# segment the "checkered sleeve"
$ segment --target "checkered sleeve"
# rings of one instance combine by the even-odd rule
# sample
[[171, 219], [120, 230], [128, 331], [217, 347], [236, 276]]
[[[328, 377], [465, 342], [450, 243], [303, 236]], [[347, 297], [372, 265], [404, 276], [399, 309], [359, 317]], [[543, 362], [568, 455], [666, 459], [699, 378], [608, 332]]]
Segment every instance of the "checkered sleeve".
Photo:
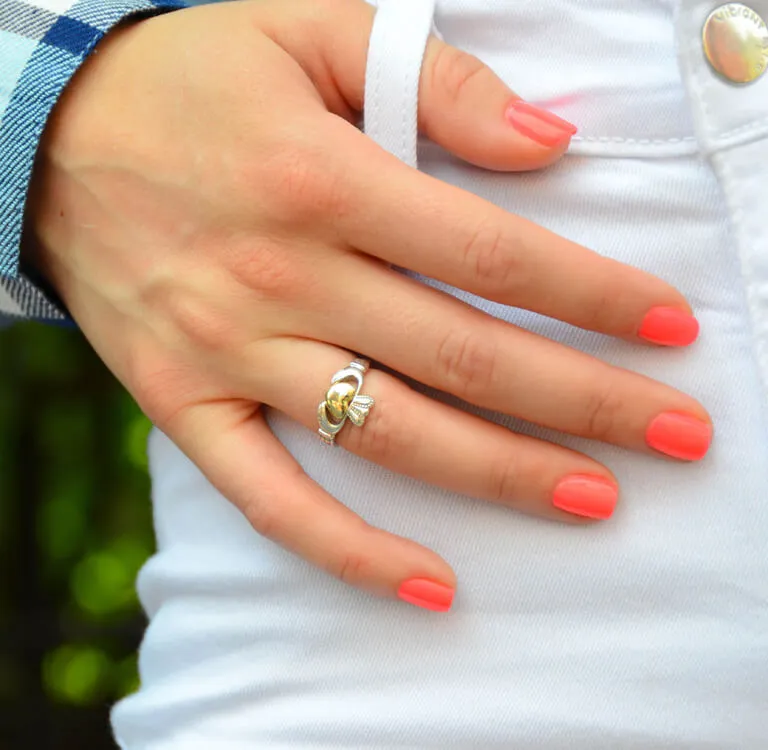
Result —
[[109, 29], [128, 16], [138, 13], [156, 13], [186, 7], [184, 0], [34, 0], [0, 0], [0, 318], [33, 318], [49, 322], [66, 322], [68, 316], [58, 303], [19, 267], [19, 253], [24, 207], [35, 154], [45, 123], [58, 97], [79, 66]]

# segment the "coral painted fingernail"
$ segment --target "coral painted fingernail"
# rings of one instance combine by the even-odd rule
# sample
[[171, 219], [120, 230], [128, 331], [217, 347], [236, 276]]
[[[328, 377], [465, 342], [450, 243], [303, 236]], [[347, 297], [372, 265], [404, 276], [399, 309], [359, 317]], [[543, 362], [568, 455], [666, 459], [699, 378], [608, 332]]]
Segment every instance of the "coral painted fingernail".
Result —
[[515, 129], [523, 135], [546, 147], [556, 146], [568, 141], [577, 131], [577, 127], [547, 110], [535, 106], [518, 98], [507, 105], [506, 118]]
[[687, 460], [698, 460], [704, 457], [708, 450], [712, 439], [712, 426], [700, 419], [684, 413], [676, 412], [663, 412], [654, 418], [649, 425], [646, 432], [646, 441], [650, 447], [675, 458]]
[[610, 517], [615, 507], [618, 496], [618, 489], [615, 483], [600, 476], [575, 474], [564, 477], [555, 487], [552, 500], [555, 507], [570, 513], [594, 519], [606, 519]]
[[453, 603], [454, 589], [448, 586], [425, 579], [409, 579], [402, 583], [398, 590], [397, 595], [405, 601], [419, 607], [434, 611], [448, 611]]
[[699, 324], [695, 317], [679, 309], [668, 307], [659, 306], [651, 308], [645, 316], [638, 332], [638, 336], [653, 343], [670, 346], [685, 346], [695, 342], [699, 332]]

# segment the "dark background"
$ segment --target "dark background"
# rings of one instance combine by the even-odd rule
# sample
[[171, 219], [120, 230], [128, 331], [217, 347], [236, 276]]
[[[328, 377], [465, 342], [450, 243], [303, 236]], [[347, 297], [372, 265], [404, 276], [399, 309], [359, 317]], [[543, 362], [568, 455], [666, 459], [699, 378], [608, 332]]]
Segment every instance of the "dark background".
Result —
[[76, 331], [23, 322], [0, 331], [0, 626], [0, 750], [115, 750], [108, 723], [109, 705], [138, 686], [136, 651], [145, 623], [134, 589], [136, 572], [154, 548], [145, 447], [150, 424]]

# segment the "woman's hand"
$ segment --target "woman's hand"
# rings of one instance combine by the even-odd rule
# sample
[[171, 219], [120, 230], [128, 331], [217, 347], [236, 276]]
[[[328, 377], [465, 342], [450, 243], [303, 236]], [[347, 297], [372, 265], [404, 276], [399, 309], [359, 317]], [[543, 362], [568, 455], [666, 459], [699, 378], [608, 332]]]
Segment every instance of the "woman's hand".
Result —
[[[706, 412], [695, 400], [666, 386], [504, 323], [390, 269], [389, 264], [406, 267], [487, 298], [643, 344], [642, 337], [661, 343], [690, 343], [698, 329], [682, 294], [653, 276], [598, 255], [475, 196], [406, 167], [355, 128], [362, 103], [367, 43], [374, 11], [360, 0], [276, 0], [203, 6], [142, 21], [113, 32], [80, 71], [57, 107], [41, 147], [29, 205], [30, 247], [97, 351], [159, 428], [171, 437], [261, 533], [351, 584], [391, 596], [409, 579], [425, 579], [443, 584], [430, 605], [427, 585], [402, 589], [403, 598], [435, 608], [448, 607], [456, 576], [443, 558], [411, 541], [369, 526], [310, 479], [267, 427], [262, 407], [269, 404], [316, 431], [317, 407], [333, 375], [359, 352], [405, 375], [475, 404], [566, 432], [642, 451], [657, 449], [680, 459], [699, 459], [708, 448], [712, 429]], [[366, 375], [364, 391], [377, 400], [363, 428], [345, 426], [337, 440], [344, 448], [401, 473], [469, 495], [558, 520], [608, 517], [618, 490], [611, 471], [582, 454], [511, 431], [423, 396], [379, 369]], [[486, 168], [514, 171], [544, 167], [562, 155], [574, 130], [528, 108], [479, 61], [435, 40], [429, 41], [420, 90], [420, 126], [428, 136], [462, 158]]]

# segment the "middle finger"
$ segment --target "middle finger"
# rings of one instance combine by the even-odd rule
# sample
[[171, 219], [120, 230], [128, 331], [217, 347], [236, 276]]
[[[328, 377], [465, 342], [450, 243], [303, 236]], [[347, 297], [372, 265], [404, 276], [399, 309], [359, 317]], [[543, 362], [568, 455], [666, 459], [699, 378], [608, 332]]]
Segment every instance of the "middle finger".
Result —
[[553, 429], [638, 450], [655, 450], [682, 460], [697, 460], [707, 453], [712, 434], [711, 419], [699, 401], [671, 387], [637, 373], [609, 365], [586, 354], [494, 318], [454, 298], [386, 268], [364, 256], [351, 255], [344, 276], [356, 281], [336, 289], [332, 299], [325, 299], [311, 318], [312, 336], [352, 351], [364, 351], [376, 360], [416, 380], [484, 408], [502, 412]]

